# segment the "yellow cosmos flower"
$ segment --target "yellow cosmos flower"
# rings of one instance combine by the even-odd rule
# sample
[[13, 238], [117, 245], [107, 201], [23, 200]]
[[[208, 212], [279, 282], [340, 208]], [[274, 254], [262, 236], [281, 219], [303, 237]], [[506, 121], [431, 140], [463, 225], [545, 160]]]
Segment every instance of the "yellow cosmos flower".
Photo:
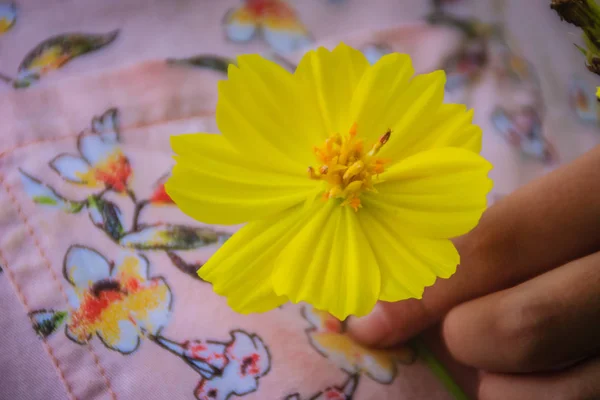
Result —
[[371, 67], [362, 53], [341, 43], [331, 52], [323, 48], [306, 53], [294, 74], [257, 55], [239, 56], [237, 67], [230, 66], [228, 80], [220, 82], [216, 118], [222, 135], [191, 134], [172, 137], [172, 146], [177, 155], [174, 169], [165, 189], [181, 210], [201, 222], [219, 224], [248, 223], [219, 249], [198, 274], [213, 285], [214, 292], [226, 296], [231, 307], [241, 313], [263, 312], [289, 301], [304, 301], [341, 319], [351, 314], [359, 316], [369, 313], [377, 300], [392, 301], [422, 297], [423, 290], [438, 278], [453, 275], [460, 257], [449, 239], [466, 233], [476, 225], [486, 205], [486, 195], [492, 186], [487, 174], [492, 166], [479, 155], [482, 130], [471, 124], [472, 114], [462, 105], [442, 104], [446, 76], [441, 71], [415, 76], [408, 54], [387, 54]]

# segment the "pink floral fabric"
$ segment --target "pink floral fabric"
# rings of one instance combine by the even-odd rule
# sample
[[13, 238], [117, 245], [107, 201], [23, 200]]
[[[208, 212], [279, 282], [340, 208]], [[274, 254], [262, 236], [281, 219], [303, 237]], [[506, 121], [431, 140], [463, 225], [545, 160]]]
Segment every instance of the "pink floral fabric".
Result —
[[[170, 134], [216, 130], [214, 119], [216, 88], [236, 54], [258, 52], [292, 70], [306, 49], [320, 45], [333, 47], [341, 40], [362, 50], [371, 63], [390, 51], [410, 53], [418, 73], [443, 68], [448, 73], [447, 101], [463, 102], [475, 108], [475, 119], [484, 129], [483, 154], [494, 163], [492, 202], [530, 180], [574, 158], [598, 143], [598, 105], [593, 96], [594, 78], [587, 71], [562, 23], [541, 3], [512, 0], [454, 1], [226, 0], [217, 2], [51, 1], [40, 4], [23, 0], [16, 3], [0, 1], [0, 366], [1, 399], [273, 399], [277, 400], [450, 399], [448, 392], [410, 347], [380, 352], [357, 345], [346, 335], [344, 323], [304, 305], [285, 305], [266, 314], [238, 316], [194, 273], [238, 227], [201, 225], [180, 212], [163, 189], [172, 164], [169, 142]], [[554, 43], [552, 54], [536, 42], [541, 36]], [[532, 27], [531, 18], [545, 21]]]

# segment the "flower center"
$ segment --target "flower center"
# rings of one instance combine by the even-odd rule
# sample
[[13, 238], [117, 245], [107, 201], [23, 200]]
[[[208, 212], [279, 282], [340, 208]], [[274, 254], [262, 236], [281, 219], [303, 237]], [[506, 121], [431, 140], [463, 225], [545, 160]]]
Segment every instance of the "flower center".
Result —
[[335, 134], [326, 139], [323, 146], [314, 148], [315, 155], [321, 166], [316, 170], [312, 167], [308, 168], [309, 179], [322, 180], [328, 185], [324, 195], [324, 199], [343, 199], [341, 206], [351, 206], [356, 212], [361, 206], [360, 196], [363, 191], [376, 191], [373, 186], [373, 179], [384, 171], [384, 166], [388, 161], [375, 157], [384, 144], [390, 139], [391, 130], [387, 130], [369, 150], [365, 152], [363, 140], [358, 138], [356, 124], [351, 127], [348, 135]]

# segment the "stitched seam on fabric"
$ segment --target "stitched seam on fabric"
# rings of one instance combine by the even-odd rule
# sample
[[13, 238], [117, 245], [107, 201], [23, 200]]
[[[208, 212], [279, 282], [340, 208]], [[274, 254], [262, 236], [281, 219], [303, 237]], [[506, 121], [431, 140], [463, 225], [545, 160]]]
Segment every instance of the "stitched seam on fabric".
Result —
[[[199, 117], [202, 118], [210, 117], [215, 115], [215, 110], [204, 111], [192, 116], [188, 116], [179, 118], [167, 119], [150, 123], [141, 123], [120, 129], [120, 134], [122, 135], [136, 129], [140, 129], [162, 124], [190, 119]], [[17, 150], [37, 144], [60, 141], [65, 139], [77, 137], [81, 132], [77, 133], [47, 138], [41, 138], [29, 141], [0, 152], [0, 159], [12, 153]]]
[[[23, 211], [12, 191], [12, 189], [0, 173], [0, 183], [7, 194], [25, 226], [29, 236], [32, 239], [53, 279], [58, 286], [62, 295], [66, 302], [67, 306], [69, 305], [68, 298], [63, 287], [51, 266], [51, 264], [37, 238], [33, 229], [26, 215]], [[170, 122], [184, 120], [196, 117], [207, 117], [215, 115], [215, 110], [201, 112], [197, 115], [158, 121], [151, 123], [142, 123], [130, 126], [125, 128], [121, 128], [121, 135], [130, 134], [133, 130], [140, 129]], [[4, 151], [0, 152], [0, 159], [12, 153], [17, 150], [38, 144], [53, 142], [77, 137], [80, 133], [78, 133], [48, 138], [43, 138], [37, 139], [15, 146]], [[100, 359], [89, 343], [87, 347], [102, 377], [113, 400], [117, 400], [116, 394], [108, 377], [105, 370], [101, 364]], [[71, 398], [77, 400], [72, 391], [72, 387], [67, 382], [58, 360], [46, 340], [44, 339], [44, 344], [48, 353], [49, 354], [56, 369], [58, 370], [60, 378]], [[26, 300], [15, 281], [11, 280], [23, 302], [28, 313], [30, 312], [26, 304]]]
[[[16, 280], [1, 249], [0, 250], [0, 261], [4, 268], [4, 272], [14, 288], [16, 293], [24, 308], [32, 324], [33, 324], [33, 320], [31, 316], [31, 309], [26, 298]], [[70, 399], [77, 400], [77, 399], [73, 392], [72, 387], [68, 381], [67, 381], [59, 361], [55, 355], [53, 350], [46, 338], [42, 338], [43, 346], [48, 354], [59, 376], [59, 379], [64, 386], [67, 393]]]
[[[9, 184], [5, 181], [4, 176], [0, 174], [0, 182], [8, 196], [13, 206], [16, 210], [22, 222], [23, 223], [30, 238], [34, 243], [43, 260], [45, 265], [50, 273], [53, 280], [57, 285], [65, 301], [68, 308], [72, 310], [69, 304], [68, 297], [61, 283], [52, 267], [52, 265], [44, 250], [36, 236], [33, 227], [29, 222], [29, 220], [19, 204]], [[108, 391], [113, 400], [117, 400], [116, 394], [108, 377], [105, 370], [101, 364], [98, 356], [91, 346], [90, 344], [85, 346], [92, 357], [104, 381]]]

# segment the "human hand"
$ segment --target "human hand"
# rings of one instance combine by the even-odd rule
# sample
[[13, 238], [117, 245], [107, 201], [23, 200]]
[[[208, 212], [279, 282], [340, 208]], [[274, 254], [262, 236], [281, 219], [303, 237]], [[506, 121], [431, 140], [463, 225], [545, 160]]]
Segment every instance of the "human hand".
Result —
[[442, 338], [451, 355], [460, 362], [481, 370], [478, 397], [483, 400], [557, 399], [600, 400], [600, 146], [579, 159], [524, 187], [498, 202], [487, 211], [474, 231], [454, 241], [461, 256], [461, 263], [455, 275], [426, 289], [422, 300], [409, 300], [396, 303], [379, 303], [371, 315], [349, 321], [349, 331], [357, 340], [370, 345], [389, 346], [406, 340], [442, 320]]

